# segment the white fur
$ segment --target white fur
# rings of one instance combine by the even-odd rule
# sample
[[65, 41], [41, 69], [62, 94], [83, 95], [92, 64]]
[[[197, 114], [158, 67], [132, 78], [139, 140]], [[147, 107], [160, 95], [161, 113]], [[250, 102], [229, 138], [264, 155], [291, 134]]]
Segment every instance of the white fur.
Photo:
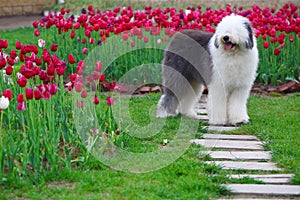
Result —
[[[213, 63], [213, 71], [212, 80], [208, 86], [209, 91], [208, 98], [208, 115], [210, 124], [231, 124], [246, 123], [249, 121], [249, 117], [247, 113], [247, 102], [253, 82], [254, 82], [258, 63], [258, 51], [256, 45], [256, 41], [255, 36], [253, 42], [254, 45], [252, 49], [247, 49], [244, 44], [248, 37], [248, 32], [243, 23], [250, 22], [245, 17], [231, 15], [223, 19], [218, 26], [214, 35], [210, 41], [209, 48]], [[221, 40], [225, 35], [229, 36], [232, 42], [237, 44], [237, 46], [231, 50], [225, 50], [225, 47]], [[216, 38], [220, 46], [218, 48], [213, 44]]]

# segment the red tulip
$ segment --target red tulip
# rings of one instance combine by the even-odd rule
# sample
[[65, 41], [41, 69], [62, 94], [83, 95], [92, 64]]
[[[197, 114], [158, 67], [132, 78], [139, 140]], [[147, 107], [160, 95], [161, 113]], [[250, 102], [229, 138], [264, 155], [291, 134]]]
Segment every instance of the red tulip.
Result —
[[26, 110], [26, 106], [24, 100], [23, 102], [19, 102], [17, 106], [17, 110], [21, 111], [25, 111]]
[[20, 41], [18, 41], [20, 40], [16, 41], [16, 46], [15, 44], [16, 49], [19, 49], [17, 50], [21, 49], [21, 45], [22, 46]]
[[40, 31], [37, 29], [34, 31], [34, 35], [37, 37], [40, 35]]
[[76, 92], [81, 92], [82, 88], [83, 88], [83, 84], [80, 82], [75, 82], [74, 85]]
[[133, 40], [131, 42], [130, 40], [130, 44], [133, 48], [135, 45], [135, 43]]
[[9, 65], [7, 66], [6, 67], [6, 73], [7, 75], [11, 75], [13, 71], [13, 67]]
[[17, 98], [17, 102], [19, 102], [19, 103], [24, 101], [24, 97], [23, 94], [18, 94]]
[[21, 87], [25, 87], [27, 83], [27, 80], [25, 76], [21, 76], [17, 81], [18, 85]]
[[89, 30], [85, 30], [85, 35], [86, 37], [90, 37], [91, 35], [91, 31]]
[[48, 88], [51, 95], [55, 95], [57, 92], [58, 88], [56, 84], [52, 84], [48, 85]]
[[99, 98], [95, 95], [93, 102], [95, 105], [98, 105], [100, 101], [99, 102]]
[[69, 78], [72, 83], [74, 83], [78, 75], [76, 74], [71, 74], [70, 73]]
[[88, 94], [87, 95], [87, 91], [83, 90], [81, 93], [81, 97], [84, 98], [86, 98]]
[[74, 64], [75, 63], [75, 59], [73, 55], [71, 54], [68, 55], [68, 60], [70, 64]]
[[124, 41], [127, 41], [129, 37], [127, 33], [124, 33], [122, 36], [122, 37]]
[[37, 100], [41, 99], [41, 91], [37, 89], [35, 91], [34, 89], [33, 95], [36, 101]]
[[110, 97], [107, 97], [106, 100], [106, 102], [108, 106], [112, 106], [114, 103], [115, 101], [116, 100]]
[[11, 59], [15, 59], [17, 57], [16, 50], [12, 50], [11, 49], [10, 54]]
[[73, 29], [70, 33], [70, 38], [72, 38], [72, 40], [75, 36], [75, 31]]
[[103, 74], [101, 74], [99, 78], [99, 80], [102, 84], [103, 83], [105, 79], [105, 75]]
[[269, 47], [269, 43], [266, 41], [263, 43], [263, 47], [266, 49]]
[[12, 91], [9, 89], [7, 89], [3, 91], [3, 96], [9, 99], [10, 101], [12, 98]]
[[76, 103], [77, 107], [82, 108], [84, 105], [85, 104], [81, 101], [76, 101]]
[[6, 66], [6, 60], [5, 59], [0, 57], [0, 70]]
[[276, 48], [275, 48], [274, 52], [274, 56], [275, 54], [276, 56], [280, 54], [281, 53], [280, 49]]
[[87, 48], [83, 48], [82, 53], [85, 54], [89, 51], [88, 50]]
[[51, 51], [56, 52], [58, 48], [58, 44], [51, 44], [50, 49]]
[[38, 26], [38, 22], [36, 21], [35, 20], [32, 24], [34, 28], [37, 28]]
[[148, 43], [149, 39], [149, 37], [147, 36], [144, 37], [144, 42], [147, 43]]
[[95, 70], [98, 72], [100, 72], [102, 69], [102, 62], [98, 61], [100, 62], [96, 62], [95, 66]]
[[25, 91], [26, 98], [30, 100], [31, 99], [33, 99], [33, 89], [31, 88], [26, 88]]

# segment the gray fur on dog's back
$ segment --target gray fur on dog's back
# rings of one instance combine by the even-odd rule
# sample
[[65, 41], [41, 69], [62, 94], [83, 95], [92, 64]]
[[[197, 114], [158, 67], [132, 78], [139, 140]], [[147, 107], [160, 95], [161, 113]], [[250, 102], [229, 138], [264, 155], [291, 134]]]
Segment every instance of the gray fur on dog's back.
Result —
[[[185, 30], [175, 34], [172, 39], [165, 51], [164, 58], [162, 62], [163, 65], [173, 68], [181, 74], [190, 82], [196, 82], [208, 84], [210, 80], [212, 64], [211, 59], [209, 55], [208, 48], [208, 44], [210, 40], [214, 33], [210, 33], [197, 30]], [[165, 87], [173, 85], [177, 80], [168, 76], [172, 75], [163, 66], [163, 79]]]
[[[181, 107], [181, 111], [177, 111], [180, 102], [185, 99], [186, 96], [197, 95], [202, 88], [203, 85], [209, 84], [212, 72], [212, 62], [208, 50], [208, 44], [214, 33], [209, 33], [198, 30], [184, 30], [181, 32], [177, 32], [172, 38], [164, 53], [164, 58], [162, 62], [162, 78], [164, 89], [164, 94], [161, 98], [158, 104], [158, 108], [157, 117], [166, 117], [165, 112], [169, 116], [174, 116], [178, 114], [178, 112], [190, 112]], [[185, 102], [185, 104], [189, 104], [189, 102]]]

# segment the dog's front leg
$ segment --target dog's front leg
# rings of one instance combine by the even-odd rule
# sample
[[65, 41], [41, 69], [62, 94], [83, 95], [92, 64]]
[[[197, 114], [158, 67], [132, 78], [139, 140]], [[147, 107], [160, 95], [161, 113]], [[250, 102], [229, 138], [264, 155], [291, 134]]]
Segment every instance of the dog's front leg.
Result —
[[215, 125], [223, 125], [227, 124], [228, 120], [227, 119], [227, 94], [226, 89], [221, 85], [223, 84], [215, 83], [210, 85], [208, 88], [209, 89], [208, 98], [207, 104], [208, 110], [209, 123]]
[[247, 113], [247, 100], [249, 96], [250, 90], [249, 88], [239, 88], [232, 91], [231, 94], [228, 99], [228, 115], [229, 121], [227, 122], [233, 125], [248, 123], [249, 119], [249, 117]]

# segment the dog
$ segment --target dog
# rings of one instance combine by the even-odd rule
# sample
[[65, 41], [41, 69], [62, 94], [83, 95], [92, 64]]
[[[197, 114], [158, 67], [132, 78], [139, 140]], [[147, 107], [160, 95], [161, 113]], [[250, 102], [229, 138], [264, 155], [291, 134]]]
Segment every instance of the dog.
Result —
[[197, 117], [194, 106], [198, 99], [202, 94], [204, 88], [208, 87], [208, 95], [207, 106], [209, 123], [215, 125], [237, 125], [244, 124], [249, 122], [249, 117], [247, 113], [247, 101], [249, 97], [252, 86], [256, 77], [256, 72], [258, 65], [258, 53], [255, 35], [253, 28], [248, 18], [233, 14], [223, 18], [216, 28], [215, 34], [198, 30], [185, 30], [178, 32], [173, 36], [164, 53], [164, 57], [162, 63], [162, 84], [164, 88], [164, 92], [158, 103], [157, 112], [157, 117], [162, 118], [170, 116], [175, 116], [180, 113], [190, 117]]

